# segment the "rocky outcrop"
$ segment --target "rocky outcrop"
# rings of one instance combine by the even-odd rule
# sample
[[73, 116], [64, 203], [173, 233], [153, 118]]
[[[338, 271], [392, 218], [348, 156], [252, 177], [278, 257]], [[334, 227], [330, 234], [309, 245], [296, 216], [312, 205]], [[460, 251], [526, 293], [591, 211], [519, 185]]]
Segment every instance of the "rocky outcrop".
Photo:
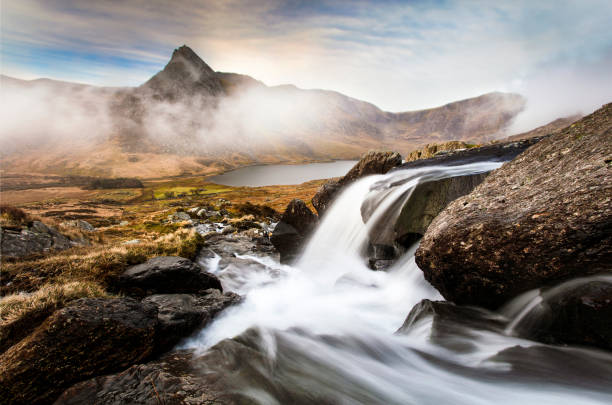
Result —
[[11, 404], [47, 403], [54, 400], [60, 393], [72, 384], [87, 378], [125, 368], [147, 357], [154, 350], [154, 339], [157, 322], [157, 311], [153, 304], [142, 304], [130, 298], [112, 299], [98, 299], [86, 298], [75, 301], [69, 306], [55, 312], [28, 337], [12, 347], [0, 356], [0, 403]]
[[325, 184], [320, 188], [312, 199], [312, 203], [316, 210], [319, 216], [323, 215], [342, 188], [358, 179], [369, 175], [380, 174], [384, 174], [403, 163], [400, 153], [388, 151], [371, 151], [364, 155], [356, 165], [344, 176], [337, 180], [333, 180]]
[[551, 297], [545, 298], [534, 313], [525, 317], [517, 326], [514, 331], [519, 336], [552, 344], [569, 344], [595, 346], [603, 349], [612, 350], [612, 276], [608, 281], [595, 280], [584, 283], [574, 288], [563, 289]]
[[144, 263], [130, 267], [119, 277], [118, 284], [121, 290], [130, 295], [141, 296], [154, 294], [201, 293], [211, 288], [222, 290], [221, 284], [217, 277], [201, 269], [199, 265], [186, 258], [171, 256], [163, 256], [153, 258]]
[[409, 162], [421, 159], [426, 159], [431, 158], [439, 154], [448, 153], [449, 151], [462, 150], [470, 148], [476, 146], [462, 141], [448, 141], [450, 142], [426, 144], [423, 148], [413, 151], [406, 155], [405, 160], [407, 162]]
[[240, 296], [230, 292], [224, 294], [216, 289], [209, 289], [206, 295], [201, 296], [189, 294], [159, 294], [150, 296], [142, 300], [143, 304], [153, 304], [158, 309], [158, 324], [155, 339], [155, 353], [161, 353], [167, 351], [177, 344], [183, 338], [190, 335], [197, 329], [204, 327], [218, 313], [227, 307], [240, 301]]
[[534, 145], [548, 136], [546, 135], [518, 141], [513, 141], [496, 143], [473, 148], [452, 150], [439, 154], [437, 154], [430, 158], [408, 161], [401, 165], [399, 169], [415, 168], [439, 165], [456, 165], [486, 161], [492, 161], [505, 162], [513, 159], [528, 148]]
[[20, 230], [3, 228], [1, 230], [1, 248], [0, 252], [2, 257], [22, 257], [34, 254], [47, 252], [55, 250], [64, 250], [74, 246], [70, 239], [60, 233], [55, 229], [46, 225], [39, 221], [34, 221], [28, 226], [24, 227]]
[[612, 103], [561, 131], [543, 140], [512, 161], [492, 173], [470, 194], [454, 201], [431, 223], [416, 253], [416, 260], [428, 281], [440, 291], [445, 298], [460, 304], [473, 304], [494, 309], [522, 292], [571, 278], [611, 271], [612, 255], [612, 174]]
[[306, 205], [301, 199], [294, 199], [288, 205], [279, 222], [276, 226], [270, 238], [271, 242], [280, 254], [280, 259], [282, 263], [288, 263], [294, 260], [300, 252], [306, 240], [310, 235], [318, 221], [317, 217]]

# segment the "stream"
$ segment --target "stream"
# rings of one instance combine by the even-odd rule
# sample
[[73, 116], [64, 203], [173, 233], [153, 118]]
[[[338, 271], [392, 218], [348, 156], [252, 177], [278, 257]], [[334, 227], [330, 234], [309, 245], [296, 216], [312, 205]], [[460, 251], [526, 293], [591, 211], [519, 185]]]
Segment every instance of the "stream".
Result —
[[[361, 179], [344, 190], [327, 212], [298, 261], [292, 266], [282, 265], [271, 257], [257, 254], [240, 256], [247, 265], [221, 267], [218, 258], [207, 258], [203, 264], [220, 278], [225, 288], [246, 296], [242, 303], [229, 309], [182, 346], [203, 353], [226, 339], [237, 339], [249, 348], [248, 353], [227, 351], [226, 358], [237, 357], [240, 367], [227, 370], [223, 364], [209, 366], [209, 371], [222, 374], [234, 391], [255, 404], [522, 404], [612, 404], [612, 353], [579, 347], [552, 346], [516, 337], [513, 327], [528, 318], [547, 295], [534, 291], [516, 298], [497, 313], [476, 309], [463, 316], [445, 317], [426, 312], [411, 323], [404, 323], [412, 308], [422, 300], [444, 300], [426, 281], [413, 258], [418, 242], [387, 271], [372, 271], [367, 267], [364, 255], [370, 229], [384, 219], [393, 219], [419, 182], [490, 171], [500, 166], [500, 162], [483, 162], [456, 166], [442, 166], [402, 170]], [[362, 223], [361, 208], [362, 202], [373, 197], [379, 202], [366, 223]]]

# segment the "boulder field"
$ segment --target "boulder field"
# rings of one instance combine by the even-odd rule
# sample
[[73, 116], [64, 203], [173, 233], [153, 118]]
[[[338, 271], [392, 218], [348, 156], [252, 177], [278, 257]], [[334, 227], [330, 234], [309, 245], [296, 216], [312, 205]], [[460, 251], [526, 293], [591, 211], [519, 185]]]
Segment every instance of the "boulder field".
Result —
[[555, 134], [539, 142], [513, 160], [492, 173], [469, 194], [452, 202], [436, 217], [428, 228], [416, 252], [416, 262], [423, 271], [425, 277], [448, 301], [494, 309], [522, 292], [559, 283], [564, 280], [612, 271], [612, 104], [607, 104], [597, 111]]

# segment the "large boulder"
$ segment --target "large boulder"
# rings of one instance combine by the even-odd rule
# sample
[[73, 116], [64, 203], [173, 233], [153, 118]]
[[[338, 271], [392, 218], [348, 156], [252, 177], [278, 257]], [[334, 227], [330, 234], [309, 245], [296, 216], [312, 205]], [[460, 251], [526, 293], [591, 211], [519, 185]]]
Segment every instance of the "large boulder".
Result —
[[3, 228], [0, 230], [1, 234], [0, 241], [1, 245], [0, 252], [0, 256], [5, 257], [21, 257], [56, 250], [64, 250], [74, 246], [70, 239], [60, 233], [55, 229], [46, 225], [39, 221], [33, 221], [30, 225], [20, 229], [7, 229]]
[[118, 282], [121, 289], [130, 295], [141, 296], [154, 294], [199, 293], [211, 288], [222, 290], [221, 282], [213, 274], [206, 272], [197, 264], [188, 259], [174, 256], [159, 256], [151, 259], [144, 263], [129, 267], [119, 278]]
[[190, 335], [197, 329], [202, 328], [220, 312], [227, 307], [240, 301], [240, 296], [230, 292], [222, 293], [216, 289], [210, 289], [206, 295], [201, 296], [189, 294], [160, 294], [150, 296], [141, 301], [145, 304], [154, 304], [158, 311], [158, 326], [155, 341], [155, 352], [159, 353], [167, 351], [177, 344], [181, 339]]
[[71, 385], [84, 379], [125, 368], [147, 357], [153, 352], [155, 332], [157, 324], [157, 311], [154, 305], [140, 303], [132, 298], [108, 299], [83, 298], [75, 301], [69, 306], [55, 312], [29, 336], [0, 355], [0, 403], [11, 404], [47, 403], [54, 400], [60, 393]]
[[306, 240], [310, 235], [318, 221], [317, 217], [306, 205], [301, 199], [294, 199], [288, 205], [279, 222], [276, 226], [270, 238], [272, 243], [280, 254], [280, 261], [283, 263], [288, 263], [294, 260], [299, 254]]
[[612, 253], [612, 103], [608, 105], [577, 122], [564, 130], [541, 141], [513, 160], [492, 173], [471, 193], [452, 202], [429, 226], [416, 253], [416, 260], [428, 281], [439, 290], [444, 297], [459, 304], [472, 304], [494, 309], [522, 292], [574, 277], [612, 271]]
[[344, 187], [358, 179], [369, 175], [380, 174], [385, 174], [390, 170], [402, 164], [402, 158], [400, 154], [396, 152], [386, 151], [370, 151], [364, 155], [346, 175], [339, 179], [330, 181], [325, 184], [320, 188], [312, 199], [312, 203], [320, 217], [329, 207], [334, 199]]
[[587, 345], [612, 350], [612, 278], [607, 281], [597, 280], [586, 282], [574, 288], [562, 288], [555, 294], [547, 298], [522, 319], [515, 328], [514, 332], [520, 336], [552, 344], [568, 344]]

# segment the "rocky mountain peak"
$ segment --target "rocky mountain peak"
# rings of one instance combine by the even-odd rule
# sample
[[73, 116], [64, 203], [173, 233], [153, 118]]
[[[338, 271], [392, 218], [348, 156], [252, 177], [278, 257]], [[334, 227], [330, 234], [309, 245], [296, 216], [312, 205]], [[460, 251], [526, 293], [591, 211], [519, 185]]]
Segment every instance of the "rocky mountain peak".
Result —
[[214, 71], [189, 47], [185, 45], [175, 49], [169, 62], [165, 69], [169, 66], [175, 64], [182, 64], [186, 67], [193, 70], [198, 73], [210, 75], [214, 74]]
[[216, 96], [224, 92], [223, 88], [213, 69], [204, 62], [192, 49], [185, 45], [173, 50], [172, 57], [163, 70], [158, 73], [143, 85], [144, 88], [151, 90], [164, 99], [174, 100], [180, 97], [197, 93], [203, 95]]

